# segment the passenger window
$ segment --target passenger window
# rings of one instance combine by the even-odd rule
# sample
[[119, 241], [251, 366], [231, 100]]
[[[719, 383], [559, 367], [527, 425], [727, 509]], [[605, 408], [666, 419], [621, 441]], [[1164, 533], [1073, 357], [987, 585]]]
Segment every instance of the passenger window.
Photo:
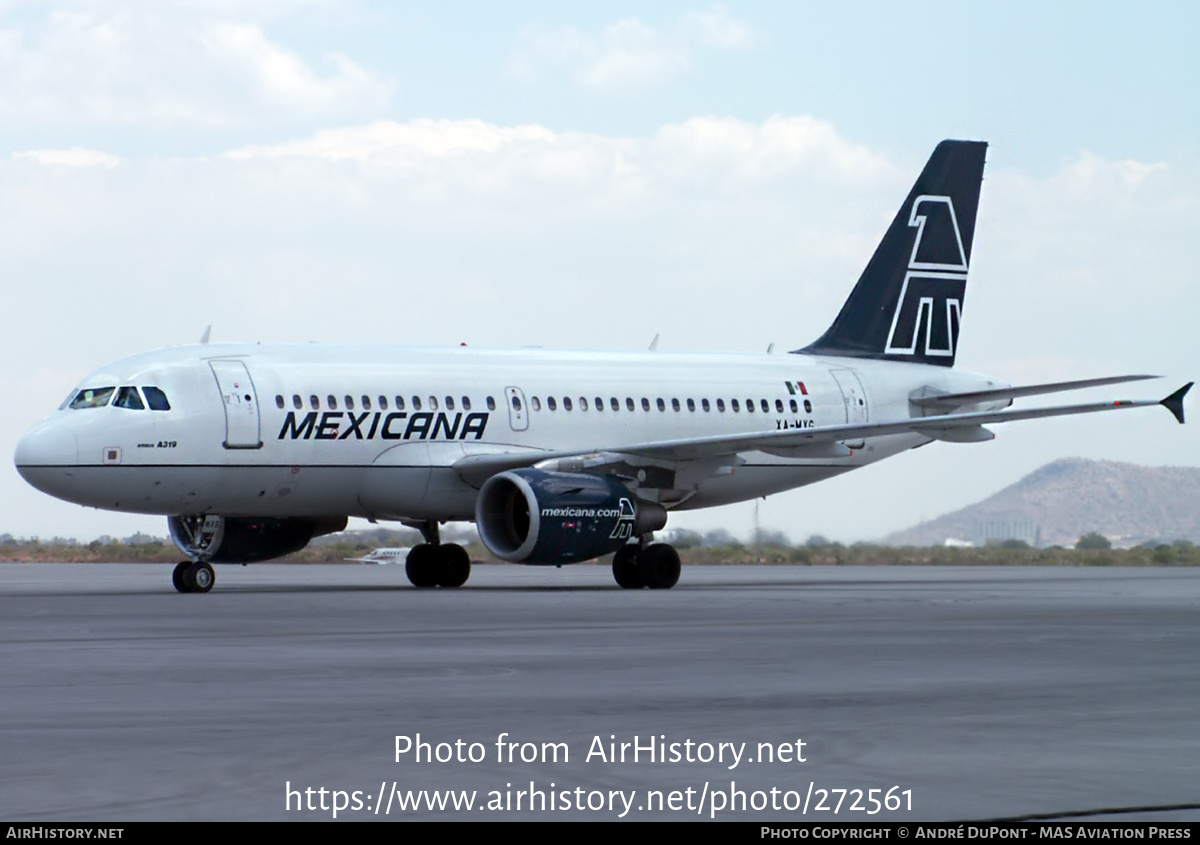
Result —
[[486, 404], [489, 410], [495, 410], [496, 404], [494, 399], [491, 395], [486, 398]]
[[335, 396], [331, 395], [327, 395], [327, 405], [330, 410], [337, 410], [337, 400]]
[[137, 390], [136, 387], [124, 386], [119, 388], [116, 399], [113, 404], [118, 407], [134, 410], [144, 410], [145, 407]]
[[573, 410], [572, 401], [569, 397], [563, 397], [563, 406], [564, 410], [569, 411]]
[[704, 412], [710, 412], [710, 404], [708, 398], [703, 398], [701, 401], [701, 406]]
[[737, 399], [733, 399], [730, 404], [732, 412], [740, 412], [740, 407], [739, 403]]
[[555, 411], [557, 408], [557, 404], [555, 398], [551, 395], [547, 400], [547, 406], [550, 411]]
[[319, 399], [316, 395], [310, 395], [310, 405], [313, 410], [317, 410], [320, 406]]
[[370, 397], [366, 395], [361, 396], [361, 406], [363, 410], [370, 410], [372, 406]]
[[657, 400], [657, 407], [660, 412], [664, 412], [666, 408], [664, 400], [660, 397]]
[[298, 394], [294, 394], [292, 398], [293, 407], [298, 410], [303, 407], [303, 403], [301, 398]]
[[73, 409], [100, 407], [107, 405], [115, 389], [113, 386], [98, 388], [81, 389], [69, 406]]
[[769, 409], [770, 410], [768, 401], [765, 399], [760, 399], [760, 406], [763, 413], [769, 413]]
[[470, 411], [472, 406], [469, 397], [463, 395], [462, 400], [462, 408], [466, 411]]
[[604, 405], [602, 398], [598, 396], [594, 398], [594, 406], [597, 411], [603, 411]]
[[795, 399], [790, 399], [789, 402], [790, 409], [792, 413], [798, 413], [798, 407], [797, 403]]
[[388, 404], [387, 397], [383, 395], [378, 396], [378, 401], [380, 409], [386, 411], [388, 408]]
[[[412, 406], [415, 411], [420, 411], [422, 407], [421, 400], [419, 396], [414, 395], [412, 398]], [[402, 405], [398, 406], [402, 408]]]
[[276, 395], [275, 399], [276, 401], [277, 408], [282, 409], [286, 406], [282, 395]]
[[344, 397], [345, 407], [348, 410], [354, 410], [354, 401], [352, 396], [347, 395]]
[[626, 397], [626, 406], [629, 411], [634, 411], [636, 407], [634, 401], [631, 397]]
[[428, 397], [429, 401], [429, 407], [431, 411], [436, 411], [438, 408], [438, 402], [436, 397], [432, 395]]
[[641, 402], [642, 407], [643, 411], [650, 411], [650, 403], [647, 397], [642, 397]]
[[755, 408], [754, 401], [751, 399], [747, 399], [746, 404], [746, 408], [748, 413], [754, 412]]
[[395, 398], [395, 409], [399, 411], [403, 411], [405, 409], [406, 405], [404, 397], [397, 395]]
[[579, 404], [580, 410], [584, 411], [588, 411], [588, 400], [584, 397], [579, 397]]
[[541, 407], [540, 399], [535, 395], [531, 400], [532, 409], [535, 411], [540, 411]]
[[678, 413], [681, 409], [680, 401], [676, 398], [672, 398], [671, 402], [673, 410]]
[[170, 411], [170, 404], [164, 392], [156, 386], [144, 386], [142, 389], [150, 409], [154, 411]]
[[687, 398], [687, 405], [689, 412], [693, 412], [696, 410], [695, 401], [691, 398]]
[[778, 413], [782, 413], [784, 409], [783, 403], [781, 399], [776, 399], [775, 406], [776, 404], [776, 410]]
[[617, 397], [610, 397], [610, 404], [611, 410], [615, 412], [619, 410], [619, 403]]
[[723, 399], [719, 398], [716, 401], [716, 405], [719, 412], [725, 412], [725, 404]]
[[455, 407], [454, 400], [452, 396], [445, 396], [445, 406], [446, 410], [453, 411]]
[[805, 399], [804, 403], [805, 413], [812, 413], [812, 405], [809, 399]]

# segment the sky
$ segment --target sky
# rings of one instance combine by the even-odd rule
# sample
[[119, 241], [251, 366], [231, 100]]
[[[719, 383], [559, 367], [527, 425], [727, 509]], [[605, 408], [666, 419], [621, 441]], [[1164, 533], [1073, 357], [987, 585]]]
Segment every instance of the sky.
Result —
[[[936, 142], [949, 136], [990, 142], [957, 363], [1017, 384], [1150, 371], [1165, 379], [1062, 398], [1160, 398], [1200, 374], [1200, 106], [1200, 5], [1188, 2], [1108, 3], [474, 3], [184, 0], [0, 2], [0, 345], [5, 406], [0, 441], [8, 450], [88, 372], [135, 352], [196, 341], [210, 323], [214, 341], [298, 341], [641, 350], [658, 334], [661, 351], [760, 351], [803, 347], [827, 328]], [[1072, 456], [1155, 465], [1200, 465], [1195, 426], [1178, 426], [1164, 410], [1147, 410], [1001, 425], [992, 444], [937, 444], [830, 481], [760, 501], [758, 522], [799, 541], [815, 533], [847, 542], [872, 539], [984, 498], [1054, 458]], [[0, 532], [27, 537], [165, 534], [164, 518], [107, 513], [58, 502], [26, 486], [8, 460], [0, 466]], [[670, 527], [749, 533], [756, 508], [751, 503], [672, 516]]]

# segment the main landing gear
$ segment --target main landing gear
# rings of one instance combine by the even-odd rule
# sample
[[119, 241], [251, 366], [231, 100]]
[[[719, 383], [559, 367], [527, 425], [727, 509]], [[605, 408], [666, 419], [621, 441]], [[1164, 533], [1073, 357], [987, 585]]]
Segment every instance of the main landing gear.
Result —
[[455, 544], [441, 544], [437, 523], [422, 523], [419, 527], [426, 542], [412, 547], [406, 559], [405, 571], [408, 578], [415, 587], [428, 588], [437, 586], [449, 588], [461, 587], [469, 579], [471, 563], [468, 553], [462, 546]]
[[176, 590], [182, 593], [205, 593], [211, 590], [215, 582], [215, 572], [209, 563], [202, 561], [195, 561], [187, 560], [179, 563], [174, 569], [172, 576], [172, 581]]
[[618, 586], [627, 589], [639, 589], [643, 587], [654, 589], [669, 589], [676, 584], [680, 576], [681, 564], [677, 551], [667, 543], [655, 543], [643, 546], [638, 543], [630, 543], [618, 549], [613, 559], [613, 574]]

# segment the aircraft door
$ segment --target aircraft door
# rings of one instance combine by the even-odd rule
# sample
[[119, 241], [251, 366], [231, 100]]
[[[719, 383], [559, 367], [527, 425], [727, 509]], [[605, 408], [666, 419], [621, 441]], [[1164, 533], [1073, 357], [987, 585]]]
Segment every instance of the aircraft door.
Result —
[[[856, 372], [850, 369], [835, 369], [830, 371], [841, 391], [845, 408], [847, 424], [866, 423], [869, 419], [866, 393]], [[844, 441], [847, 448], [858, 449], [864, 447], [864, 440], [860, 439]]]
[[525, 431], [528, 427], [528, 409], [523, 392], [518, 387], [510, 386], [505, 388], [505, 395], [511, 429], [515, 431]]
[[244, 362], [237, 360], [225, 360], [218, 359], [208, 361], [222, 397], [226, 422], [225, 449], [257, 449], [263, 446], [260, 435], [260, 413], [254, 386]]

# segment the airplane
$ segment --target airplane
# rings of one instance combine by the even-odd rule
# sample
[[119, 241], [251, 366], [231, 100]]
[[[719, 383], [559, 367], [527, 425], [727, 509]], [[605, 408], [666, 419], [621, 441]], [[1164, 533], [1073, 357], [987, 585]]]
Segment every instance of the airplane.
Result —
[[406, 554], [406, 575], [414, 587], [460, 587], [470, 576], [471, 563], [462, 545], [440, 542], [440, 524], [472, 520], [489, 552], [505, 562], [558, 566], [613, 554], [612, 573], [619, 587], [669, 589], [680, 579], [680, 557], [671, 545], [653, 540], [672, 512], [750, 500], [823, 480], [933, 442], [972, 443], [991, 440], [990, 424], [1162, 404], [1183, 424], [1188, 383], [1162, 400], [1114, 401], [1012, 410], [1013, 399], [1155, 377], [1131, 375], [1021, 386], [954, 369], [987, 143], [949, 140], [938, 144], [831, 326], [815, 342], [784, 355], [607, 352], [203, 343], [141, 354], [101, 367], [18, 443], [14, 464], [31, 486], [60, 499], [101, 509], [167, 515], [171, 536], [186, 557], [172, 573], [180, 593], [208, 592], [215, 581], [212, 563], [256, 563], [300, 550], [314, 537], [343, 529], [349, 517], [397, 521], [420, 530], [424, 540]]

